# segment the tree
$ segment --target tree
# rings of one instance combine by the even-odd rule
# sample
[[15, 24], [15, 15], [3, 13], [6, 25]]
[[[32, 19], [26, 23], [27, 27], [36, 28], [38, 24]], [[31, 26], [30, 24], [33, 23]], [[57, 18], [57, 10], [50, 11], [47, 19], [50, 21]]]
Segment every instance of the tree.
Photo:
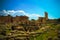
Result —
[[60, 18], [58, 18], [57, 21], [60, 22]]

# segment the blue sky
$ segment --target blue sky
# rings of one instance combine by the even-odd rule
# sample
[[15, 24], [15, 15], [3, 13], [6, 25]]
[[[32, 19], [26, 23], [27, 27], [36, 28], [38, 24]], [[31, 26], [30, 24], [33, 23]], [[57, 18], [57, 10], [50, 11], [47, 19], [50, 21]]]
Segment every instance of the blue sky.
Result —
[[[45, 11], [48, 12], [48, 17], [51, 18], [60, 18], [60, 0], [0, 0], [0, 10], [22, 10], [26, 13], [24, 14], [28, 13], [29, 15], [33, 14], [37, 15], [44, 16], [44, 13]], [[38, 16], [33, 16], [31, 17], [30, 15], [30, 18], [32, 18], [36, 19], [37, 17]], [[20, 14], [16, 13], [14, 13], [18, 15]], [[14, 15], [13, 14], [13, 16], [14, 16]]]

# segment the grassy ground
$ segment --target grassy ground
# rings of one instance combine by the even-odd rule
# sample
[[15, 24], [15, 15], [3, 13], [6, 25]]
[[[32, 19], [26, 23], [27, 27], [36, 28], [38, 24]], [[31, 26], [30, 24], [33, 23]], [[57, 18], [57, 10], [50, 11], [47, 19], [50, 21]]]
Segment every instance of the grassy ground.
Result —
[[[58, 36], [57, 29], [60, 29], [60, 25], [48, 25], [52, 27], [48, 28], [50, 29], [45, 32], [36, 37], [35, 36], [36, 40], [54, 40], [58, 37], [56, 36]], [[34, 38], [34, 37], [30, 39], [31, 40], [35, 39]], [[50, 38], [51, 39], [49, 39], [49, 38]]]
[[[54, 25], [54, 24], [48, 24], [43, 27], [41, 29], [38, 30], [33, 32], [42, 32], [42, 34], [40, 34], [37, 36], [36, 37], [30, 37], [30, 40], [48, 40], [49, 39], [49, 40], [55, 40], [55, 38], [57, 38], [58, 34], [57, 31], [60, 29], [60, 24], [57, 25]], [[7, 28], [6, 34], [9, 33], [12, 30], [9, 30]], [[5, 28], [3, 28], [4, 26], [3, 27], [0, 27], [1, 28], [0, 31], [6, 30]], [[3, 38], [4, 36], [3, 35], [0, 35], [0, 38]], [[3, 29], [2, 28], [3, 28]]]

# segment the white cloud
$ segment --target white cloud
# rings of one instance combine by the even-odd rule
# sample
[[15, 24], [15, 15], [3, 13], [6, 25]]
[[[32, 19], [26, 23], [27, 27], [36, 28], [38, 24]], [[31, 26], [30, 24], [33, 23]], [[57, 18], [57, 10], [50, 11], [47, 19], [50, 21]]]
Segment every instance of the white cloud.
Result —
[[31, 14], [31, 16], [35, 16], [39, 17], [41, 15], [35, 14]]
[[25, 11], [21, 10], [3, 10], [2, 12], [8, 15], [9, 14], [13, 16], [19, 15], [23, 14], [21, 15], [25, 15], [29, 17], [34, 19], [35, 16], [37, 18], [40, 17], [40, 15], [35, 13], [30, 14], [32, 13], [26, 13]]

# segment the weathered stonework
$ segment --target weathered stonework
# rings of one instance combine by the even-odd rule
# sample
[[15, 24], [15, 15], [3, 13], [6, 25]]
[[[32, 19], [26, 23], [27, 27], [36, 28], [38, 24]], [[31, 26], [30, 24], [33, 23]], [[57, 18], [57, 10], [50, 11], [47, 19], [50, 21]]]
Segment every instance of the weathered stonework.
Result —
[[[29, 17], [25, 16], [19, 16], [13, 17], [9, 15], [7, 16], [0, 16], [0, 23], [15, 23], [28, 24], [32, 24], [30, 20], [29, 21]], [[46, 22], [47, 19], [48, 21], [48, 14], [49, 13], [45, 12], [45, 17], [39, 17], [37, 21], [36, 20], [34, 25], [38, 24], [36, 25], [38, 25], [42, 24]]]

